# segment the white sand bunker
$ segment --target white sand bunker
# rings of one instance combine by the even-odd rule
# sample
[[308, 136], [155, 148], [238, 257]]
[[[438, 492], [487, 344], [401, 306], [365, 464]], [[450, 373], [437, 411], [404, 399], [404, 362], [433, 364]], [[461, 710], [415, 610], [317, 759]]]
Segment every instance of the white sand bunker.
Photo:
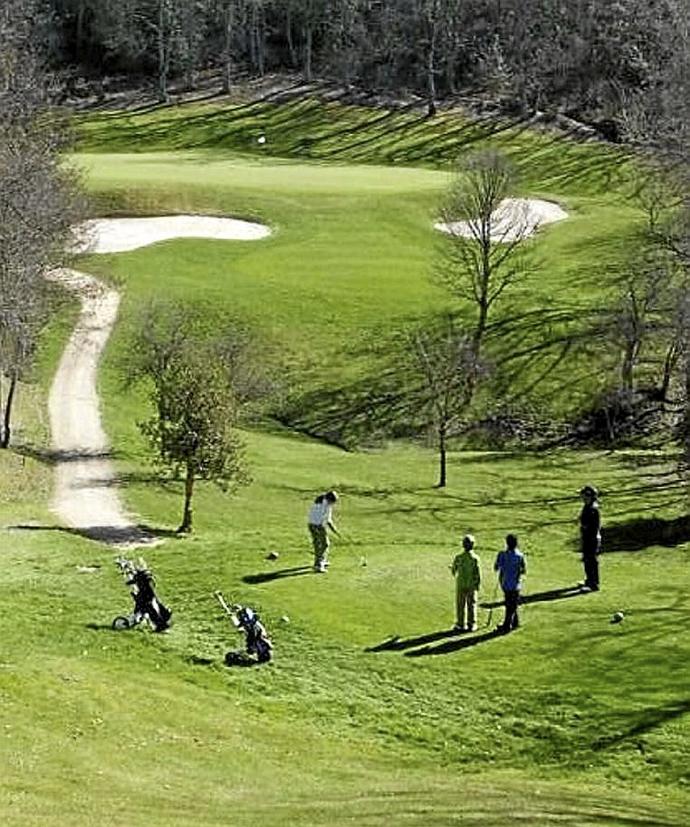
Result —
[[114, 253], [128, 251], [174, 238], [207, 238], [225, 240], [258, 240], [269, 236], [271, 232], [269, 228], [260, 224], [236, 219], [195, 215], [170, 215], [172, 216], [137, 218], [96, 219], [85, 222], [79, 227], [77, 233], [79, 239], [74, 252], [83, 253]]
[[[533, 235], [540, 226], [566, 219], [568, 215], [557, 203], [536, 199], [510, 198], [502, 201], [497, 209], [491, 216], [490, 236], [492, 241], [500, 243], [509, 243]], [[476, 220], [449, 222], [438, 222], [434, 225], [435, 229], [457, 237], [468, 238], [480, 238], [482, 234], [480, 222]]]

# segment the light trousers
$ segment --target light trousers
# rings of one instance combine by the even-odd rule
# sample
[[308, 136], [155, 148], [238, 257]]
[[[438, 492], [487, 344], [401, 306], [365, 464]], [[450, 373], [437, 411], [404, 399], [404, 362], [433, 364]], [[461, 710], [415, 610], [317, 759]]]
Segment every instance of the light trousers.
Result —
[[456, 588], [456, 607], [457, 625], [463, 627], [470, 628], [476, 626], [476, 612], [478, 591], [474, 589], [466, 589]]

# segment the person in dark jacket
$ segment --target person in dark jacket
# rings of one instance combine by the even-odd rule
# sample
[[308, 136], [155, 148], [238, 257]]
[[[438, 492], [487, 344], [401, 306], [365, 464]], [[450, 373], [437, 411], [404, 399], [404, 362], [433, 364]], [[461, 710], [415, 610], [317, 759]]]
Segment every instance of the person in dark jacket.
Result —
[[582, 590], [598, 591], [600, 587], [598, 557], [601, 551], [601, 520], [597, 489], [591, 485], [586, 485], [579, 491], [584, 504], [579, 517], [581, 540], [581, 548], [585, 579], [581, 586]]
[[521, 578], [526, 572], [526, 566], [524, 556], [518, 548], [518, 540], [514, 534], [507, 534], [506, 539], [506, 550], [499, 552], [494, 565], [494, 569], [498, 574], [501, 587], [504, 593], [505, 615], [503, 624], [498, 627], [497, 631], [507, 633], [519, 627], [518, 607], [521, 587]]

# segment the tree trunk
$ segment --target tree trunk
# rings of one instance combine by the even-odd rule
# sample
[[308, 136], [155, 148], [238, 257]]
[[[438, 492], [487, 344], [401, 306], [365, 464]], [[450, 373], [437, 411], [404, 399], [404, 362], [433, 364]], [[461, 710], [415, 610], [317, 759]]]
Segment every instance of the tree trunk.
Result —
[[632, 395], [634, 388], [634, 367], [636, 362], [638, 347], [638, 343], [630, 341], [626, 343], [623, 360], [621, 368], [621, 384], [623, 389]]
[[435, 115], [437, 110], [436, 103], [436, 84], [435, 80], [436, 66], [436, 48], [438, 21], [438, 4], [437, 0], [432, 0], [431, 6], [428, 10], [428, 17], [427, 21], [428, 29], [428, 43], [426, 72], [427, 76], [427, 94], [428, 98], [427, 109], [428, 116], [431, 117]]
[[661, 402], [665, 403], [667, 399], [673, 372], [678, 360], [679, 350], [676, 342], [673, 342], [668, 349], [664, 363], [664, 367], [661, 384], [659, 388], [658, 395]]
[[428, 118], [433, 116], [437, 113], [436, 100], [435, 65], [435, 23], [434, 26], [434, 31], [431, 37], [427, 58], [427, 94], [428, 96], [427, 111]]
[[167, 0], [159, 0], [158, 9], [158, 28], [157, 32], [158, 48], [158, 95], [159, 101], [164, 103], [168, 102], [168, 91], [167, 84], [168, 78], [169, 44], [167, 41], [167, 23], [166, 6]]
[[304, 33], [305, 38], [304, 57], [304, 77], [306, 82], [311, 82], [312, 78], [312, 44], [313, 36], [311, 24], [307, 24]]
[[77, 8], [75, 40], [76, 48], [76, 53], [83, 62], [85, 60], [84, 49], [85, 39], [84, 34], [85, 24], [84, 26], [85, 14], [85, 4], [84, 0], [80, 0]]
[[292, 22], [291, 7], [289, 3], [286, 9], [286, 30], [285, 28], [286, 39], [290, 56], [290, 60], [292, 68], [295, 69], [298, 65], [297, 55], [292, 34]]
[[446, 434], [445, 427], [440, 426], [438, 430], [439, 467], [439, 480], [437, 486], [438, 488], [442, 488], [446, 487], [447, 481], [447, 457]]
[[11, 418], [12, 406], [17, 383], [17, 378], [14, 374], [11, 378], [8, 394], [4, 410], [2, 436], [0, 443], [0, 448], [5, 449], [9, 447], [11, 436]]
[[191, 533], [193, 522], [193, 514], [191, 506], [195, 479], [193, 468], [188, 464], [185, 480], [185, 494], [183, 516], [182, 522], [177, 531], [179, 533]]
[[262, 2], [258, 17], [258, 25], [256, 33], [257, 41], [257, 47], [258, 69], [261, 77], [265, 76], [265, 33], [266, 29], [265, 10]]
[[223, 73], [223, 93], [230, 93], [232, 82], [232, 41], [234, 25], [234, 12], [233, 0], [226, 0], [224, 12], [224, 47], [223, 58], [224, 62]]

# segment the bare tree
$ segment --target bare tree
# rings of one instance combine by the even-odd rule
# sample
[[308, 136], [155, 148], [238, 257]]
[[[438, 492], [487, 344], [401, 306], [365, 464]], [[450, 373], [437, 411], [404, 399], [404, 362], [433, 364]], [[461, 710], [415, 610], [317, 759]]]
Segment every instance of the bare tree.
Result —
[[447, 462], [448, 440], [459, 433], [462, 424], [467, 422], [468, 408], [476, 383], [480, 367], [476, 361], [472, 339], [457, 324], [452, 315], [446, 315], [435, 322], [419, 328], [409, 333], [409, 351], [412, 361], [413, 371], [419, 375], [421, 390], [415, 392], [415, 402], [425, 414], [427, 425], [434, 434], [439, 460], [438, 488], [445, 487], [447, 483]]
[[0, 397], [3, 406], [0, 447], [8, 447], [11, 437], [12, 408], [18, 385], [30, 366], [46, 313], [45, 272], [62, 261], [71, 238], [72, 225], [82, 215], [77, 178], [63, 163], [60, 153], [64, 146], [64, 129], [51, 111], [47, 78], [32, 48], [32, 29], [34, 22], [26, 3], [7, 3], [0, 14], [0, 39], [4, 46], [0, 66], [0, 373], [8, 382], [6, 395]]
[[437, 271], [440, 280], [454, 296], [475, 309], [471, 334], [474, 359], [480, 359], [491, 313], [509, 288], [526, 275], [527, 265], [521, 249], [524, 241], [535, 227], [519, 203], [506, 201], [514, 183], [513, 168], [505, 157], [496, 151], [485, 151], [470, 156], [459, 165], [456, 176], [441, 208], [442, 226], [450, 236], [450, 243], [444, 246], [442, 259]]

